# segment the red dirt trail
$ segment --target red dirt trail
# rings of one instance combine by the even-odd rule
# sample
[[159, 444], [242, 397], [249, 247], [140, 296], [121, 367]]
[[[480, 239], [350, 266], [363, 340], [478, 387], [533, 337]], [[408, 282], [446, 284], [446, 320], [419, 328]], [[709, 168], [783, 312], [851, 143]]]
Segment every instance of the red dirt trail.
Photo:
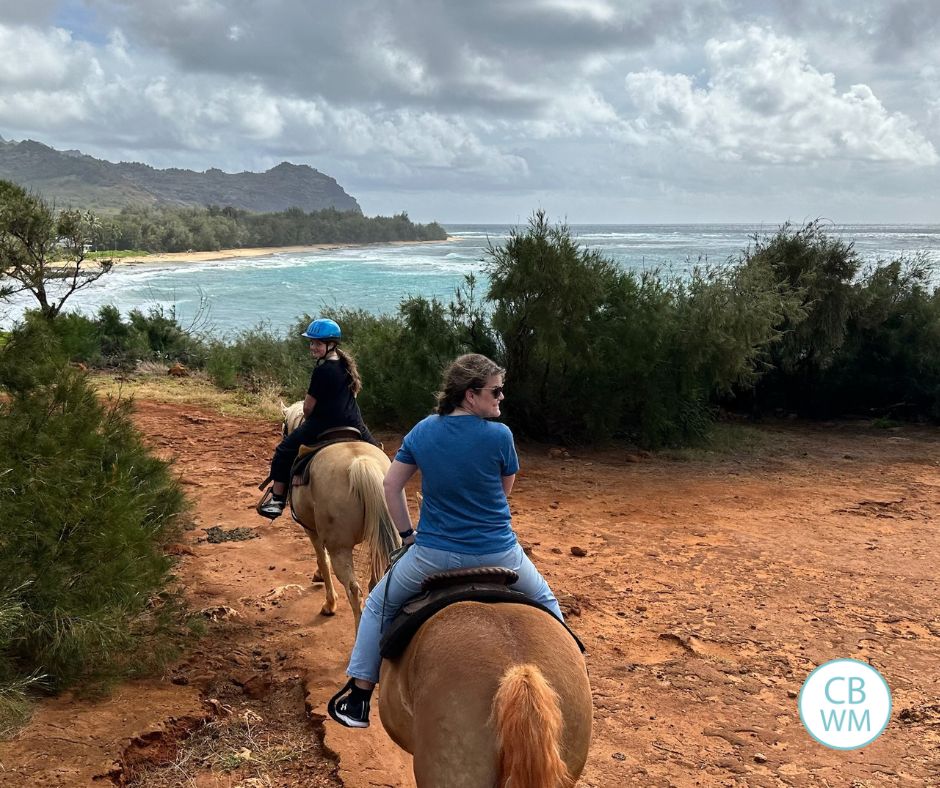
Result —
[[[578, 786], [853, 786], [940, 786], [940, 532], [940, 430], [912, 427], [877, 429], [865, 423], [812, 425], [788, 422], [761, 426], [759, 447], [733, 455], [680, 460], [616, 450], [566, 452], [536, 445], [520, 445], [521, 472], [511, 498], [516, 530], [558, 596], [586, 647], [594, 700], [594, 735], [590, 757]], [[256, 488], [278, 436], [277, 425], [225, 416], [194, 406], [138, 401], [135, 420], [160, 455], [174, 460], [194, 504], [196, 525], [177, 546], [180, 576], [192, 608], [216, 613], [205, 636], [165, 676], [122, 686], [102, 701], [64, 697], [40, 703], [29, 725], [0, 747], [0, 786], [71, 786], [125, 784], [140, 786], [412, 786], [409, 759], [390, 742], [377, 719], [368, 731], [350, 731], [324, 720], [326, 699], [340, 686], [352, 638], [351, 612], [343, 597], [333, 618], [319, 616], [323, 584], [310, 584], [316, 557], [303, 531], [286, 517], [269, 524], [254, 513]], [[893, 716], [882, 736], [863, 750], [840, 753], [812, 741], [798, 719], [796, 693], [813, 667], [840, 656], [869, 661], [885, 676], [893, 694]], [[226, 770], [182, 756], [189, 733], [250, 712], [255, 742], [303, 740], [304, 754], [264, 768], [249, 759]], [[252, 527], [260, 538], [215, 544], [205, 541], [205, 528]], [[399, 438], [382, 434], [390, 453]]]

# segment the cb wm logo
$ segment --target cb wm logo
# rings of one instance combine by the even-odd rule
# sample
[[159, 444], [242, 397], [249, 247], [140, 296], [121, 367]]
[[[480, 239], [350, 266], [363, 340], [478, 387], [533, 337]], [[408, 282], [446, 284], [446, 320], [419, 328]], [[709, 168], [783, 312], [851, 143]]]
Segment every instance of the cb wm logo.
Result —
[[883, 731], [891, 715], [892, 702], [890, 690], [884, 679], [878, 671], [866, 663], [851, 659], [837, 659], [825, 663], [814, 670], [806, 679], [799, 695], [798, 704], [800, 719], [811, 736], [826, 747], [841, 750], [853, 750], [862, 748], [874, 741]]

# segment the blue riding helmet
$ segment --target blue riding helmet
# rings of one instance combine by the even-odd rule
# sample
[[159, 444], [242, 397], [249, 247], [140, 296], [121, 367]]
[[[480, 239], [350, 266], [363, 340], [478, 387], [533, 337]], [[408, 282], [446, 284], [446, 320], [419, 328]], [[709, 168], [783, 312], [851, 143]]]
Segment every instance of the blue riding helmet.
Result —
[[319, 318], [310, 323], [306, 330], [301, 336], [308, 339], [323, 341], [340, 341], [342, 337], [340, 326], [333, 320], [325, 318]]

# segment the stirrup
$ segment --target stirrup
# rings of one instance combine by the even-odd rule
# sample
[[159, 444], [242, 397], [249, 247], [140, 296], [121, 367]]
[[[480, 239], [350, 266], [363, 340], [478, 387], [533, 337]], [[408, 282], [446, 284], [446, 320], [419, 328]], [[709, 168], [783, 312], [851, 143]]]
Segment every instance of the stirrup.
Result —
[[258, 514], [271, 520], [275, 519], [281, 515], [286, 505], [286, 500], [282, 501], [274, 499], [273, 487], [269, 487], [265, 492], [261, 499], [256, 506], [256, 510]]

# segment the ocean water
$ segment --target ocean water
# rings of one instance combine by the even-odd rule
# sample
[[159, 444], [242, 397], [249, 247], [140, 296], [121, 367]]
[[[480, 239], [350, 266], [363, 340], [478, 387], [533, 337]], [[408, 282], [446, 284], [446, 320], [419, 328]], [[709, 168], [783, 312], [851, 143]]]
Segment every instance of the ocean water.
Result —
[[[71, 309], [93, 314], [103, 304], [114, 304], [125, 314], [132, 309], [174, 309], [181, 323], [222, 336], [263, 324], [279, 332], [293, 324], [299, 315], [320, 313], [325, 307], [345, 307], [377, 313], [393, 313], [402, 299], [414, 294], [449, 301], [467, 273], [477, 273], [485, 289], [485, 263], [488, 247], [506, 241], [510, 225], [447, 225], [451, 239], [438, 243], [403, 245], [379, 245], [299, 253], [278, 253], [260, 257], [181, 264], [117, 266], [101, 280], [72, 296], [68, 303]], [[570, 228], [581, 245], [600, 251], [626, 269], [641, 271], [655, 269], [669, 275], [684, 276], [696, 264], [723, 263], [749, 245], [755, 234], [772, 234], [777, 226], [735, 224], [695, 225], [575, 225]], [[922, 252], [927, 255], [936, 274], [940, 274], [940, 225], [833, 225], [828, 232], [854, 244], [862, 259], [869, 263]], [[8, 327], [33, 303], [25, 296], [0, 305], [0, 326]]]

